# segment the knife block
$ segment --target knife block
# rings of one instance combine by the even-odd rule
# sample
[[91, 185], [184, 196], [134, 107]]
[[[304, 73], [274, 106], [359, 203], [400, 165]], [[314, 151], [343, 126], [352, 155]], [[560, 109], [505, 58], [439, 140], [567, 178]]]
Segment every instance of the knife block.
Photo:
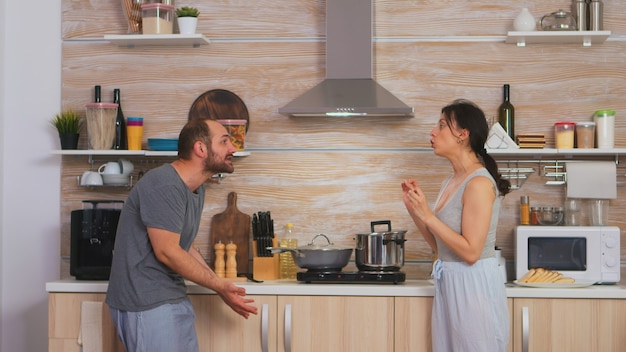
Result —
[[[254, 255], [253, 260], [253, 278], [256, 280], [279, 280], [279, 254], [273, 254], [272, 257], [261, 257], [257, 256], [257, 245], [256, 241], [253, 241], [253, 251]], [[277, 240], [275, 237], [272, 242], [272, 247], [277, 247]]]

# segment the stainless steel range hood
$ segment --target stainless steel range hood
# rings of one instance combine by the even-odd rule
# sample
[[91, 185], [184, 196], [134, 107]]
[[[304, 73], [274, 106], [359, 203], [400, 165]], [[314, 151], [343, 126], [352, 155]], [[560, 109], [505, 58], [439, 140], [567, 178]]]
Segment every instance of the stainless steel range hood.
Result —
[[372, 0], [326, 0], [326, 79], [277, 111], [282, 114], [289, 116], [413, 116], [413, 109], [401, 101], [372, 79], [373, 57], [372, 37], [373, 33]]

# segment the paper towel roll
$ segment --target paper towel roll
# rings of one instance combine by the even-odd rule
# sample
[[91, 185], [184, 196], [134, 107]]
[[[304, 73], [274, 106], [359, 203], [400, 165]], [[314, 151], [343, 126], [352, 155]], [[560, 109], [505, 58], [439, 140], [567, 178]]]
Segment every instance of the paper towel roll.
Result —
[[567, 182], [567, 198], [602, 199], [615, 199], [617, 195], [616, 178], [616, 166], [615, 162], [609, 161], [592, 161], [588, 162], [566, 162]]

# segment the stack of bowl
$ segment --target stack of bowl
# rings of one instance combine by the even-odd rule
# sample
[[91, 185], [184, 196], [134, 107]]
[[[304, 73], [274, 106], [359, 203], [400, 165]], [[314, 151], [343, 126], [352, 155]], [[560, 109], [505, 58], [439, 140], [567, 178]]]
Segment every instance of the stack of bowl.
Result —
[[126, 159], [120, 159], [119, 161], [113, 162], [108, 162], [100, 166], [98, 170], [102, 177], [104, 185], [117, 186], [124, 186], [130, 184], [130, 176], [134, 169], [133, 163]]

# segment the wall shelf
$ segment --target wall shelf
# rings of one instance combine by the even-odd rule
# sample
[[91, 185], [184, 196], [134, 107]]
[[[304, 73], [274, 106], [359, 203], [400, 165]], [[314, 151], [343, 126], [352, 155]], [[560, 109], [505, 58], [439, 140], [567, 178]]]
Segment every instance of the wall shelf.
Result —
[[[163, 151], [141, 150], [106, 150], [84, 149], [79, 149], [77, 150], [55, 150], [51, 151], [52, 154], [59, 155], [89, 156], [135, 156], [158, 157], [176, 157], [178, 152], [176, 151]], [[241, 152], [235, 152], [234, 157], [242, 157], [251, 155], [250, 151], [243, 151]]]
[[512, 148], [508, 149], [488, 149], [487, 152], [495, 157], [500, 156], [523, 156], [528, 157], [541, 158], [544, 156], [554, 157], [568, 159], [573, 157], [586, 156], [612, 156], [617, 157], [622, 154], [626, 154], [626, 148], [622, 148], [600, 149], [596, 148], [590, 149], [580, 149], [576, 148], [570, 149], [540, 148], [523, 148], [515, 149]]
[[181, 35], [183, 34], [140, 34], [134, 35], [128, 34], [126, 35], [105, 35], [104, 39], [112, 43], [122, 47], [151, 46], [189, 46], [198, 47], [201, 45], [208, 45], [210, 42], [208, 38], [201, 34]]
[[609, 31], [508, 31], [506, 39], [506, 43], [513, 44], [517, 44], [517, 46], [524, 46], [527, 44], [569, 44], [576, 43], [581, 44], [586, 47], [595, 44], [601, 44], [610, 36], [611, 32]]

